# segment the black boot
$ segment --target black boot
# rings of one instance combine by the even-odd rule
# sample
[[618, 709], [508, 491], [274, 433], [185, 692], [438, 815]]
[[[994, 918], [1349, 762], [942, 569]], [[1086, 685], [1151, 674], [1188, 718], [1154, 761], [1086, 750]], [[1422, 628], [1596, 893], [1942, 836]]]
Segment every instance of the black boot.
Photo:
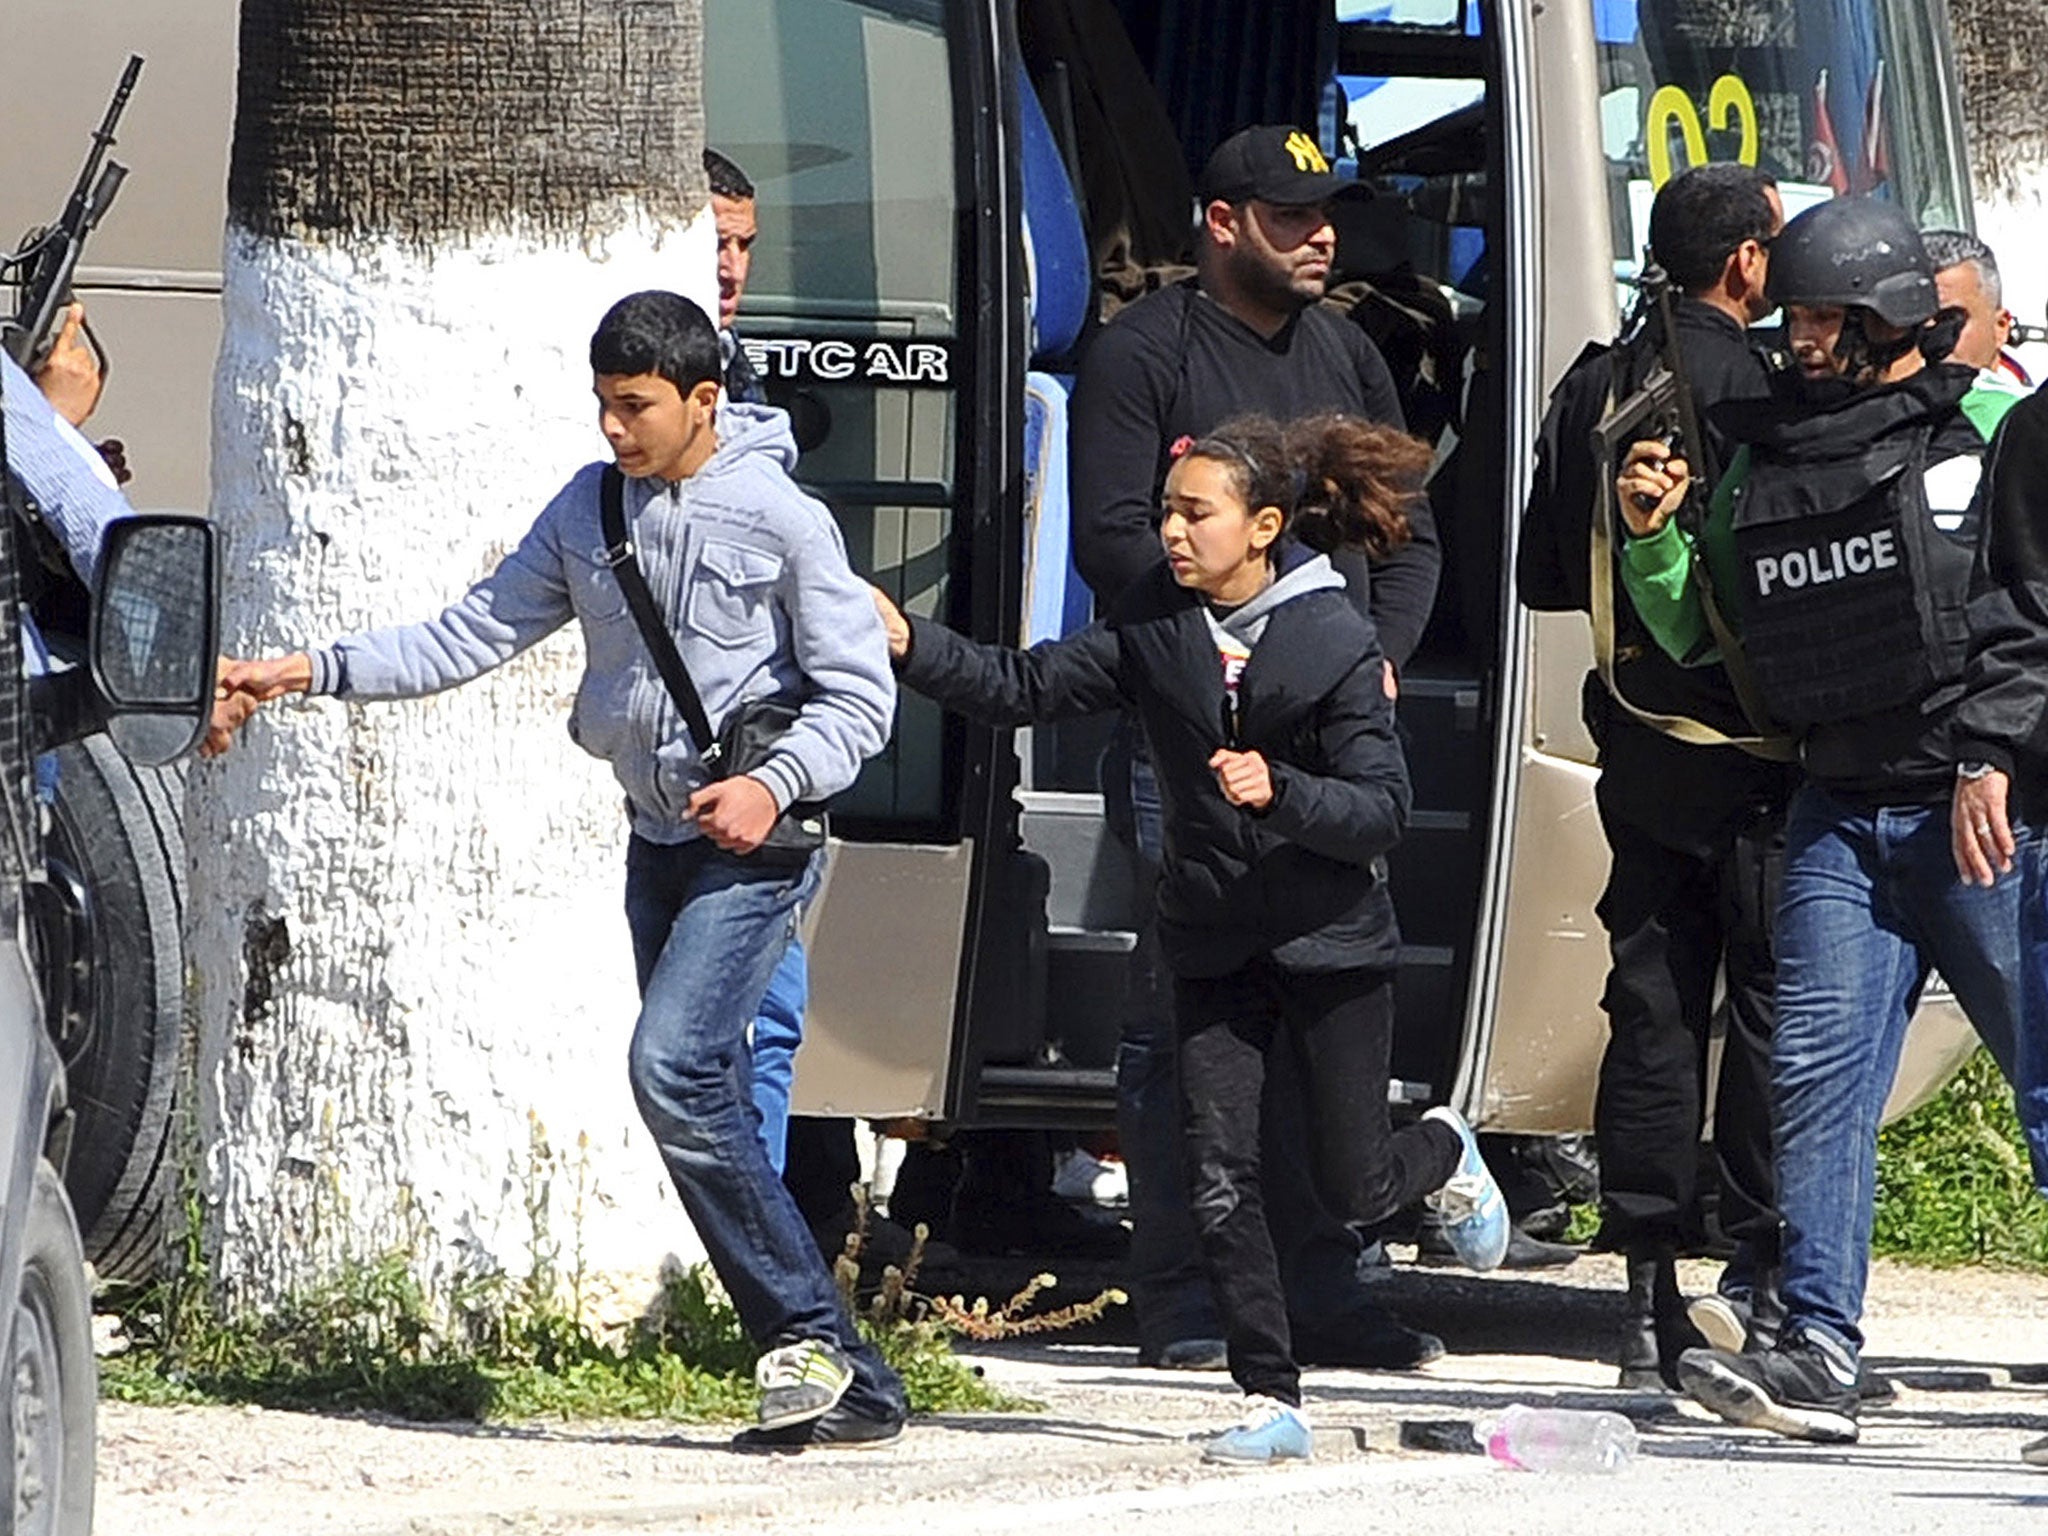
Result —
[[1639, 1391], [1679, 1391], [1677, 1364], [1684, 1351], [1705, 1343], [1685, 1315], [1685, 1300], [1679, 1288], [1673, 1256], [1669, 1250], [1655, 1253], [1631, 1253], [1627, 1258], [1628, 1293], [1619, 1351], [1619, 1386]]
[[1781, 1291], [1781, 1269], [1775, 1265], [1759, 1268], [1751, 1295], [1746, 1350], [1760, 1353], [1776, 1346], [1785, 1317], [1785, 1308]]

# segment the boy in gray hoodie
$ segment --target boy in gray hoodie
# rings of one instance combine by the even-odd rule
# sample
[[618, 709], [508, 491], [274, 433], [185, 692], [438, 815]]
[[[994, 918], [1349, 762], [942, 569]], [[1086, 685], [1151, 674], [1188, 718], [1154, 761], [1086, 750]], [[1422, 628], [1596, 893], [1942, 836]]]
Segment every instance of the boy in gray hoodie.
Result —
[[885, 1442], [899, 1436], [907, 1409], [899, 1380], [857, 1333], [796, 1205], [768, 1162], [751, 1096], [747, 1029], [820, 874], [821, 856], [760, 850], [784, 810], [843, 791], [887, 738], [895, 691], [882, 627], [829, 512], [788, 478], [797, 452], [782, 411], [721, 401], [722, 362], [716, 330], [703, 311], [682, 296], [652, 290], [624, 298], [603, 317], [589, 348], [602, 430], [622, 472], [629, 541], [712, 723], [767, 695], [797, 701], [801, 710], [765, 761], [745, 775], [711, 779], [671, 699], [614, 574], [600, 525], [601, 463], [585, 466], [556, 494], [516, 550], [437, 619], [347, 637], [319, 650], [224, 665], [220, 720], [242, 719], [255, 704], [294, 691], [370, 701], [421, 697], [481, 676], [572, 620], [581, 623], [587, 660], [568, 726], [579, 746], [612, 764], [631, 818], [626, 905], [643, 1001], [628, 1060], [634, 1097], [710, 1259], [762, 1355], [760, 1425], [734, 1443], [760, 1449]]

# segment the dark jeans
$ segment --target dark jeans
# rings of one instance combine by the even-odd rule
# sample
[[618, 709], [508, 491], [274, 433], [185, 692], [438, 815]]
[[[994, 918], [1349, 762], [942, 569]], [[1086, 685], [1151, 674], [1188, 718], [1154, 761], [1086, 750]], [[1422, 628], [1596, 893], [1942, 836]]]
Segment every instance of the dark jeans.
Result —
[[[1223, 1330], [1192, 1216], [1183, 1149], [1172, 981], [1160, 952], [1152, 903], [1162, 845], [1161, 811], [1152, 769], [1134, 724], [1122, 721], [1102, 769], [1105, 803], [1111, 830], [1137, 855], [1138, 934], [1116, 1062], [1116, 1127], [1129, 1183], [1130, 1236], [1128, 1282], [1141, 1352], [1151, 1355], [1176, 1340], [1221, 1337]], [[1285, 1041], [1267, 1073], [1268, 1211], [1278, 1239], [1289, 1305], [1298, 1318], [1338, 1329], [1365, 1300], [1360, 1268], [1365, 1244], [1321, 1207], [1310, 1175], [1299, 1070]]]
[[2048, 833], [2037, 816], [2014, 828], [2019, 845], [2018, 865], [2022, 881], [2022, 1004], [2015, 1047], [2015, 1074], [2012, 1078], [2020, 1122], [2029, 1150], [2037, 1190], [2048, 1199]]
[[1329, 1212], [1348, 1223], [1378, 1222], [1444, 1184], [1459, 1164], [1463, 1145], [1453, 1129], [1433, 1121], [1392, 1129], [1386, 1102], [1393, 1012], [1391, 972], [1288, 973], [1263, 960], [1221, 979], [1178, 979], [1175, 986], [1186, 1159], [1193, 1215], [1214, 1295], [1222, 1314], [1232, 1376], [1243, 1390], [1299, 1404], [1299, 1379], [1276, 1248], [1264, 1197], [1261, 1148], [1265, 1079], [1276, 1042], [1290, 1042], [1299, 1060], [1315, 1189]]
[[1612, 963], [1603, 1000], [1611, 1031], [1600, 1072], [1594, 1119], [1600, 1164], [1604, 1243], [1628, 1251], [1693, 1246], [1702, 1240], [1699, 1149], [1717, 975], [1725, 975], [1725, 1031], [1715, 1102], [1713, 1139], [1721, 1227], [1740, 1245], [1745, 1266], [1776, 1262], [1777, 1244], [1769, 1096], [1774, 977], [1772, 926], [1784, 865], [1783, 804], [1755, 806], [1705, 847], [1671, 847], [1602, 798], [1602, 818], [1613, 864], [1597, 911], [1608, 932]]
[[902, 1384], [874, 1350], [862, 1341], [791, 1195], [770, 1164], [752, 1094], [747, 1033], [821, 870], [816, 856], [794, 866], [726, 855], [704, 838], [665, 847], [634, 837], [628, 848], [626, 904], [643, 1004], [631, 1045], [629, 1067], [635, 1099], [700, 1240], [751, 1338], [765, 1347], [812, 1338], [836, 1344], [851, 1360], [857, 1377], [846, 1398], [856, 1411], [879, 1417], [905, 1413]]
[[1855, 1352], [1863, 1346], [1860, 1328], [1874, 1210], [1877, 1131], [1896, 1074], [1907, 1024], [1931, 966], [1938, 969], [1987, 1045], [2013, 1051], [2021, 992], [2021, 891], [2038, 850], [2024, 837], [2017, 868], [1988, 889], [1961, 883], [1950, 852], [1949, 803], [1870, 808], [1850, 804], [1811, 784], [1794, 796], [1788, 823], [1787, 867], [1777, 929], [1780, 969], [1772, 1087], [1780, 1204], [1785, 1220], [1784, 1292], [1787, 1336], [1817, 1329]]

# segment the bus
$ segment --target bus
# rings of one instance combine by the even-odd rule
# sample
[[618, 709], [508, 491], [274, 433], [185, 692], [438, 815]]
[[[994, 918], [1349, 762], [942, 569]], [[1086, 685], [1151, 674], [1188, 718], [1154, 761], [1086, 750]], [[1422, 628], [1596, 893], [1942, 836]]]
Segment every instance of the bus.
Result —
[[[807, 447], [800, 472], [837, 511], [868, 572], [904, 605], [990, 640], [1036, 641], [1085, 621], [1088, 603], [1067, 554], [1063, 415], [1075, 357], [1115, 302], [1185, 274], [1189, 173], [1227, 133], [1253, 120], [1310, 126], [1344, 178], [1331, 292], [1389, 356], [1412, 426], [1437, 440], [1431, 499], [1446, 558], [1436, 610], [1399, 700], [1417, 805], [1391, 874], [1403, 931], [1392, 1092], [1405, 1103], [1448, 1102], [1484, 1129], [1542, 1134], [1587, 1128], [1606, 1028], [1599, 1002], [1608, 956], [1594, 908], [1606, 871], [1579, 695], [1591, 654], [1583, 619], [1524, 611], [1512, 594], [1513, 549], [1537, 425], [1550, 387], [1588, 340], [1614, 335], [1656, 187], [1686, 165], [1726, 158], [1775, 172], [1790, 211], [1850, 189], [1896, 198], [1924, 225], [1969, 227], [1973, 211], [1943, 5], [1909, 0], [1760, 0], [1736, 8], [1665, 0], [1304, 0], [1292, 5], [942, 4], [935, 0], [706, 0], [706, 135], [756, 180], [761, 229], [741, 327], [772, 399], [789, 407]], [[799, 1104], [817, 1113], [888, 1109], [971, 1123], [1074, 1123], [1107, 1111], [1131, 926], [1129, 862], [1103, 822], [1099, 730], [986, 732], [906, 698], [894, 742], [838, 807], [841, 845], [813, 933], [814, 1015], [798, 1078]], [[1927, 1093], [1973, 1044], [1955, 1008], [1931, 994], [1900, 1079], [1900, 1105]]]
[[[1029, 642], [1085, 623], [1089, 604], [1068, 552], [1064, 414], [1075, 361], [1118, 305], [1186, 272], [1190, 172], [1226, 134], [1252, 121], [1301, 124], [1344, 179], [1333, 295], [1389, 356], [1412, 424], [1438, 446], [1430, 493], [1446, 559], [1435, 613], [1399, 704], [1417, 807], [1391, 873], [1404, 932], [1392, 1093], [1405, 1105], [1447, 1102], [1484, 1130], [1554, 1134], [1588, 1128], [1604, 1036], [1605, 938], [1594, 910], [1607, 865], [1579, 699], [1592, 648], [1581, 617], [1527, 612], [1511, 591], [1516, 527], [1546, 393], [1586, 342], [1615, 333], [1656, 187], [1686, 165], [1734, 158], [1775, 172], [1790, 208], [1853, 189], [1896, 199], [1924, 225], [1971, 227], [1972, 207], [1944, 0], [1097, 0], [704, 0], [706, 137], [757, 184], [760, 231], [740, 329], [772, 401], [788, 409], [804, 451], [798, 476], [837, 513], [856, 564], [903, 605], [989, 640]], [[797, 1075], [798, 1111], [990, 1127], [1106, 1123], [1133, 928], [1133, 870], [1106, 821], [1097, 775], [1104, 728], [990, 732], [906, 696], [894, 740], [836, 806], [829, 873], [811, 917], [812, 1009]], [[128, 0], [79, 37], [62, 0], [10, 6], [10, 153], [0, 171], [0, 226], [26, 226], [52, 206], [77, 158], [80, 80], [112, 79], [130, 49], [150, 58], [122, 138], [136, 170], [80, 281], [121, 383], [105, 422], [150, 469], [153, 500], [203, 506], [235, 43], [232, 0]], [[1947, 994], [1929, 986], [1894, 1090], [1895, 1111], [1925, 1099], [1975, 1044]], [[164, 1128], [152, 1121], [119, 1156], [156, 1167]], [[139, 1050], [175, 1053], [179, 1030], [167, 1023]], [[26, 61], [58, 56], [67, 67], [29, 78]], [[107, 1049], [139, 1048], [114, 1020]]]

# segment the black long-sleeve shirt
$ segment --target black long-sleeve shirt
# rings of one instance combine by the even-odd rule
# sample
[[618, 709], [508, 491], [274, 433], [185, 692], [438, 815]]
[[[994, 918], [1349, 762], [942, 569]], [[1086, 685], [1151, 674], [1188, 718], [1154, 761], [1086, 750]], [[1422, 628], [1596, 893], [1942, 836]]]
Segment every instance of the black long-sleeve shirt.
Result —
[[[1097, 333], [1081, 363], [1071, 404], [1069, 435], [1070, 503], [1076, 565], [1103, 609], [1164, 559], [1156, 528], [1171, 444], [1183, 435], [1198, 437], [1237, 415], [1262, 414], [1283, 422], [1322, 412], [1340, 412], [1398, 426], [1406, 425], [1398, 393], [1384, 359], [1363, 329], [1311, 304], [1269, 340], [1199, 292], [1192, 281], [1164, 289], [1131, 306]], [[1375, 621], [1384, 653], [1401, 668], [1418, 645], [1434, 602], [1441, 557], [1433, 521], [1425, 505], [1410, 509], [1411, 540], [1382, 561], [1345, 553], [1333, 558], [1360, 609]]]
[[1962, 696], [1952, 720], [1952, 753], [1957, 761], [1989, 760], [2014, 778], [2031, 814], [2048, 805], [2048, 394], [2036, 394], [2011, 407], [1992, 444], [1978, 496], [1978, 545], [1968, 610], [1970, 643]]

